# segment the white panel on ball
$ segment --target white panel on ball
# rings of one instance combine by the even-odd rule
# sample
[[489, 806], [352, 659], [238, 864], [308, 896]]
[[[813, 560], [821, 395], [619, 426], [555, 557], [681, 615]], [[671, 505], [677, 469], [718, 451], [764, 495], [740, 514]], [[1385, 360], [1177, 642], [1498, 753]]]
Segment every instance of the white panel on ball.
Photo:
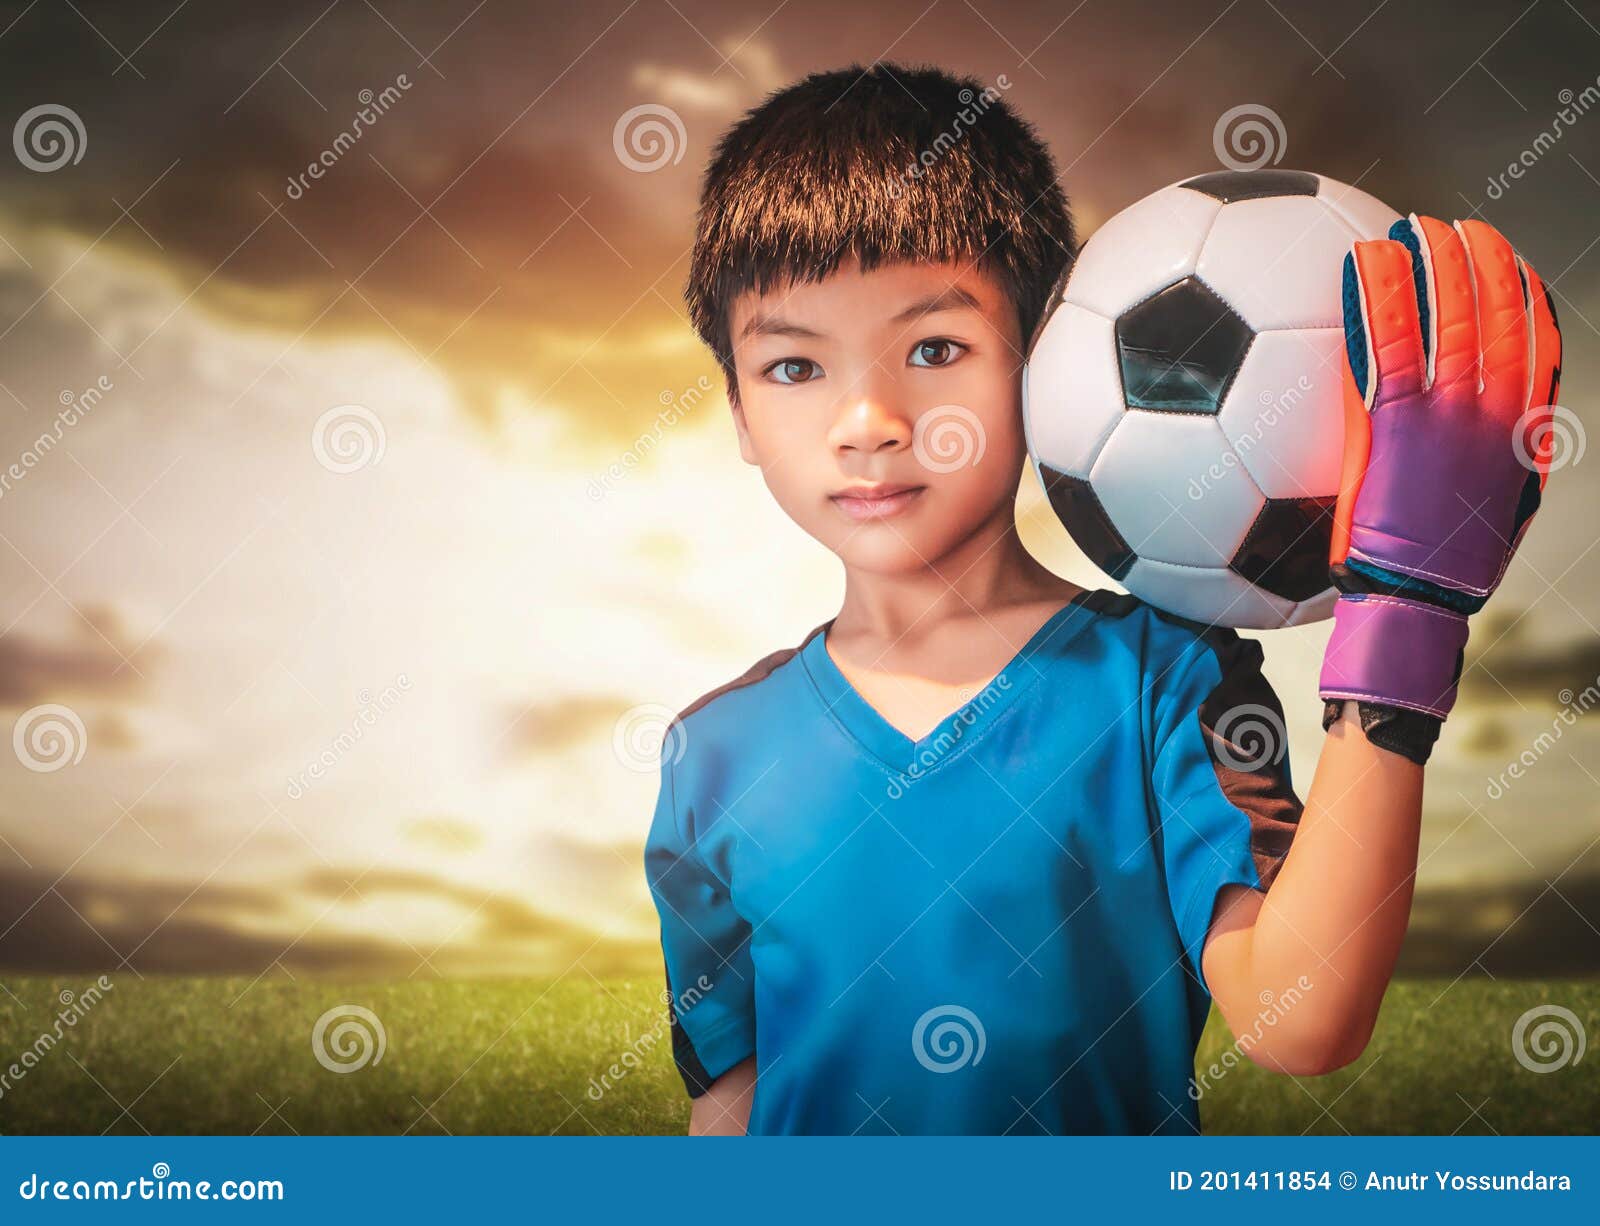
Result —
[[1103, 223], [1080, 253], [1065, 286], [1064, 299], [1113, 319], [1132, 305], [1193, 272], [1207, 233], [1223, 205], [1216, 198], [1171, 186], [1142, 199]]
[[1230, 570], [1189, 568], [1140, 557], [1121, 581], [1130, 593], [1157, 607], [1205, 622], [1243, 628], [1266, 629], [1287, 625], [1295, 608], [1292, 602], [1258, 588]]
[[[1028, 373], [1022, 384], [1025, 433], [1030, 454], [1038, 461], [1085, 480], [1103, 442], [1126, 411], [1123, 398], [1112, 321], [1092, 311], [1064, 302], [1056, 311], [1029, 358]], [[1030, 405], [1030, 398], [1048, 398], [1048, 403]]]
[[1258, 333], [1220, 409], [1218, 420], [1237, 457], [1266, 496], [1274, 498], [1325, 497], [1337, 492], [1340, 479], [1344, 430], [1342, 391], [1344, 340], [1342, 329], [1310, 329]]
[[1346, 225], [1315, 196], [1290, 195], [1232, 202], [1223, 209], [1204, 244], [1196, 269], [1199, 276], [1255, 330], [1342, 326], [1341, 269], [1352, 240]]
[[1402, 216], [1388, 205], [1358, 188], [1321, 176], [1318, 197], [1342, 218], [1350, 228], [1354, 239], [1374, 239], [1386, 237], [1389, 227]]
[[1243, 466], [1226, 461], [1230, 447], [1213, 415], [1139, 410], [1128, 410], [1103, 447], [1090, 473], [1090, 484], [1118, 532], [1137, 556], [1188, 566], [1225, 567], [1235, 554], [1265, 501]]

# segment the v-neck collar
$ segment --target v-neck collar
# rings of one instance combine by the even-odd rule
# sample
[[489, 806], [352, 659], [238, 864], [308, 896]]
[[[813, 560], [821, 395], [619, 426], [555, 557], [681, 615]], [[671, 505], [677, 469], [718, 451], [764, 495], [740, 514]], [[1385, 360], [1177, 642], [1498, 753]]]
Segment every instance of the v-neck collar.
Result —
[[[1040, 670], [1031, 663], [1042, 650], [1064, 644], [1092, 619], [1086, 601], [1091, 589], [1078, 593], [1047, 619], [1005, 665], [974, 697], [949, 714], [924, 736], [915, 740], [891, 723], [860, 694], [835, 663], [825, 643], [835, 618], [813, 629], [798, 652], [807, 673], [828, 711], [861, 745], [891, 769], [901, 771], [918, 762], [923, 773], [963, 752], [1039, 678]], [[922, 760], [942, 745], [933, 761]]]

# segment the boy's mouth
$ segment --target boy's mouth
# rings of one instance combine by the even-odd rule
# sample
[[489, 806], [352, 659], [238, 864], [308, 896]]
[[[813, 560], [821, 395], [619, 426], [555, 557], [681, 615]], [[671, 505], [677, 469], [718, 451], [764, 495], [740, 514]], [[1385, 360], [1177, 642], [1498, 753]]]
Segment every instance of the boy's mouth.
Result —
[[852, 519], [860, 520], [885, 518], [897, 514], [912, 503], [926, 486], [898, 483], [877, 483], [852, 486], [830, 495], [832, 501]]

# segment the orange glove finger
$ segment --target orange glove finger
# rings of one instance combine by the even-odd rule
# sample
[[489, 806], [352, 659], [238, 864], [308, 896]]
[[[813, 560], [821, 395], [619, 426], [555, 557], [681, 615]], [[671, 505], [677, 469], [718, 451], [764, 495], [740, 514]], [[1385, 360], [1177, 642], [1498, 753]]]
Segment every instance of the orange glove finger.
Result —
[[1493, 227], [1477, 219], [1457, 222], [1457, 229], [1466, 249], [1476, 295], [1478, 332], [1481, 339], [1481, 354], [1479, 403], [1484, 412], [1509, 425], [1517, 421], [1528, 407], [1531, 337], [1528, 304], [1516, 256], [1509, 242]]
[[[1466, 390], [1475, 394], [1478, 384], [1479, 360], [1479, 336], [1478, 313], [1471, 269], [1462, 236], [1451, 226], [1437, 218], [1412, 214], [1409, 221], [1420, 242], [1420, 258], [1427, 297], [1424, 342], [1428, 356], [1429, 387], [1452, 389], [1459, 380], [1470, 380]], [[1469, 394], [1460, 403], [1470, 404], [1473, 397]]]

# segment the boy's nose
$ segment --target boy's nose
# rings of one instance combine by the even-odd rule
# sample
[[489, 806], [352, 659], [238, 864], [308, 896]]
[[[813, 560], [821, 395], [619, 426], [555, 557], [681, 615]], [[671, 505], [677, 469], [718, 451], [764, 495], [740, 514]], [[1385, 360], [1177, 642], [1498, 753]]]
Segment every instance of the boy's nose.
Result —
[[901, 448], [909, 444], [914, 426], [908, 416], [885, 397], [859, 394], [851, 397], [841, 406], [830, 432], [829, 443], [836, 451], [853, 450], [867, 453]]

